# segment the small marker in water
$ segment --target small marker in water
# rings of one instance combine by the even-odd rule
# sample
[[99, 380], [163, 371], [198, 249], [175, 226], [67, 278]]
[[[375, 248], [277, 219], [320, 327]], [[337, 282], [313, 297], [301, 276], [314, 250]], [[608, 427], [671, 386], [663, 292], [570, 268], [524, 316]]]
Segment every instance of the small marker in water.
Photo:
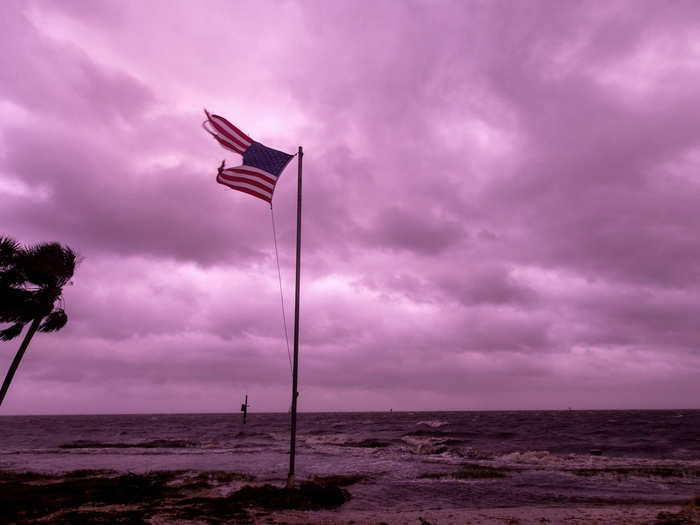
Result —
[[248, 405], [247, 401], [248, 397], [246, 393], [245, 400], [245, 401], [241, 406], [241, 410], [243, 414], [243, 424], [246, 424], [247, 409], [249, 405]]

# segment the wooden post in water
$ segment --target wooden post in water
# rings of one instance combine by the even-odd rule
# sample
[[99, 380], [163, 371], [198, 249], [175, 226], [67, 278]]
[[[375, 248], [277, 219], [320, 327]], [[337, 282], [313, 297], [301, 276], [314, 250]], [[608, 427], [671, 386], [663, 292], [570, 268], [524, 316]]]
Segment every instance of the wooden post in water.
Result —
[[243, 414], [243, 424], [246, 424], [246, 420], [248, 404], [247, 402], [248, 398], [247, 393], [245, 397], [245, 401], [241, 406], [241, 410]]
[[297, 389], [298, 383], [298, 352], [299, 330], [299, 309], [300, 287], [300, 264], [301, 242], [301, 216], [302, 194], [302, 163], [303, 151], [301, 146], [299, 146], [298, 155], [298, 183], [297, 206], [297, 226], [296, 249], [296, 274], [295, 297], [295, 313], [294, 336], [293, 364], [291, 418], [290, 456], [289, 471], [287, 482], [287, 488], [293, 488], [295, 481], [295, 449], [296, 427], [297, 403], [298, 393]]

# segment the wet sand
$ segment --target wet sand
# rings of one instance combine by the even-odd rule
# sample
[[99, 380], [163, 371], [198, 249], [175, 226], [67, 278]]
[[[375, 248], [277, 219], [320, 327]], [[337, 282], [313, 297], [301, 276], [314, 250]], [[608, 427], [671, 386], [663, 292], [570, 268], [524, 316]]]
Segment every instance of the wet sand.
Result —
[[380, 512], [310, 511], [285, 511], [277, 512], [268, 517], [258, 517], [255, 523], [284, 524], [341, 525], [402, 525], [406, 524], [423, 525], [555, 525], [561, 524], [566, 525], [683, 525], [700, 524], [700, 514], [697, 509], [689, 510], [678, 506], [640, 505], [611, 505], [591, 507], [540, 506], [480, 509], [448, 509], [384, 513]]

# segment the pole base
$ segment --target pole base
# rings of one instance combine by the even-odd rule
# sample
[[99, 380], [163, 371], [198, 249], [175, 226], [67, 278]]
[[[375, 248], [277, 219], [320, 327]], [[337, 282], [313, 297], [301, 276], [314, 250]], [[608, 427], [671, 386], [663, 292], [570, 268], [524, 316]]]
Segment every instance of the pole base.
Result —
[[291, 475], [288, 475], [286, 488], [289, 489], [293, 489], [295, 484], [295, 477], [293, 474], [289, 474]]

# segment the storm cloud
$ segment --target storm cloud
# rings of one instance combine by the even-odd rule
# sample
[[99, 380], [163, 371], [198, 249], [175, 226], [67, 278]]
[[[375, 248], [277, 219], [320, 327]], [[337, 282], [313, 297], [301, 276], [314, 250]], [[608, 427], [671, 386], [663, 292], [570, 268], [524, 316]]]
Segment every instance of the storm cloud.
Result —
[[[234, 166], [240, 158], [219, 146], [201, 128], [203, 106], [226, 117], [259, 142], [292, 153], [304, 146], [303, 241], [300, 351], [300, 410], [434, 410], [697, 407], [700, 391], [700, 245], [697, 241], [700, 207], [700, 5], [696, 2], [254, 2], [250, 3], [6, 1], [0, 10], [0, 73], [0, 232], [25, 243], [56, 241], [72, 246], [83, 258], [65, 295], [69, 324], [58, 334], [38, 334], [31, 344], [3, 406], [3, 413], [230, 411], [247, 392], [255, 410], [286, 411], [291, 388], [269, 208], [262, 202], [214, 183], [221, 159]], [[291, 337], [295, 242], [296, 162], [291, 162], [276, 187], [274, 205], [288, 326]], [[0, 365], [6, 370], [19, 342], [0, 344]]]

